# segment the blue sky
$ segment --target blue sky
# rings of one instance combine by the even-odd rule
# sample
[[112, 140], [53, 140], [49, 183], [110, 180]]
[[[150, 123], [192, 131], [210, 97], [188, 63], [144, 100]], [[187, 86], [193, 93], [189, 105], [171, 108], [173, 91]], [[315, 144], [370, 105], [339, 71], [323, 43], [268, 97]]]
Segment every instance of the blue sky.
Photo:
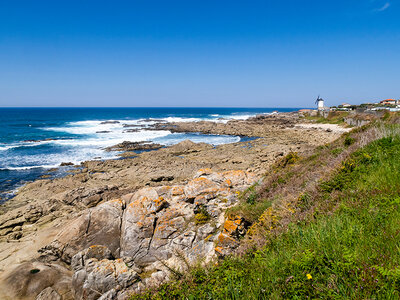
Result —
[[200, 106], [259, 107], [310, 107], [319, 93], [330, 106], [346, 102], [357, 103], [389, 98], [400, 98], [400, 0], [268, 1], [220, 1], [216, 0], [156, 1], [100, 1], [40, 1], [0, 0], [0, 106]]

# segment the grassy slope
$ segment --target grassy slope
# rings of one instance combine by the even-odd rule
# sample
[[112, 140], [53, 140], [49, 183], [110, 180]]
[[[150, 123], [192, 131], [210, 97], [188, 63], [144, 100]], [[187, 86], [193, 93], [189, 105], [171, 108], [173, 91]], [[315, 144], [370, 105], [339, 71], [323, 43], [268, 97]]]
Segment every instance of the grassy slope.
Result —
[[[349, 155], [329, 179], [318, 183], [317, 192], [306, 197], [314, 204], [304, 213], [301, 200], [294, 209], [300, 212], [301, 217], [294, 218], [295, 222], [290, 223], [280, 233], [265, 235], [266, 245], [258, 250], [248, 251], [245, 256], [227, 258], [218, 265], [207, 268], [192, 268], [185, 278], [162, 285], [158, 290], [132, 297], [132, 299], [230, 299], [329, 298], [347, 298], [358, 299], [373, 298], [398, 299], [400, 295], [400, 144], [400, 138], [396, 135], [377, 140]], [[310, 162], [306, 160], [303, 164]]]
[[349, 112], [343, 111], [334, 111], [336, 112], [331, 112], [327, 118], [326, 118], [319, 116], [312, 117], [310, 116], [306, 116], [305, 119], [316, 122], [317, 123], [332, 124], [336, 124], [347, 125], [343, 120], [343, 118], [349, 115]]

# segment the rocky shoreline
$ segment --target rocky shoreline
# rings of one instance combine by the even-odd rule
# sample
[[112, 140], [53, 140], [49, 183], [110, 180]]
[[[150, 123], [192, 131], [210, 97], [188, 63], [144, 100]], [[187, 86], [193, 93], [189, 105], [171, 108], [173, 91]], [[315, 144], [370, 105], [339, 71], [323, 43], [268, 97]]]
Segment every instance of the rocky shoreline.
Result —
[[17, 196], [0, 207], [0, 299], [124, 299], [131, 293], [167, 280], [172, 269], [181, 269], [185, 267], [184, 258], [192, 262], [202, 259], [209, 261], [228, 253], [237, 246], [238, 238], [245, 232], [247, 223], [238, 216], [224, 216], [225, 209], [237, 202], [237, 194], [261, 179], [265, 171], [278, 158], [292, 151], [305, 154], [317, 146], [330, 142], [340, 136], [344, 130], [338, 126], [329, 128], [298, 126], [302, 121], [297, 113], [287, 113], [219, 123], [212, 122], [157, 123], [150, 127], [156, 130], [169, 130], [173, 132], [190, 132], [257, 137], [253, 140], [217, 146], [187, 141], [168, 147], [160, 148], [156, 145], [131, 144], [117, 145], [113, 150], [125, 150], [129, 152], [143, 146], [150, 150], [122, 160], [96, 161], [86, 161], [72, 174], [52, 180], [42, 179], [28, 184], [19, 190]]

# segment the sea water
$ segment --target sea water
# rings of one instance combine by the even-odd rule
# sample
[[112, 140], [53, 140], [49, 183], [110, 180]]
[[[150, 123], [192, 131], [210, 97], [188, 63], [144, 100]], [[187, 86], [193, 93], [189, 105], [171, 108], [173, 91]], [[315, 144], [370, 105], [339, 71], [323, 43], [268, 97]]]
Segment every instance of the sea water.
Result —
[[[71, 162], [75, 164], [88, 160], [117, 159], [119, 152], [107, 152], [104, 148], [126, 141], [138, 142], [143, 141], [158, 143], [167, 146], [189, 139], [195, 142], [204, 142], [216, 145], [241, 141], [239, 136], [208, 135], [191, 133], [173, 133], [163, 130], [156, 131], [145, 129], [150, 125], [160, 121], [190, 121], [211, 120], [217, 122], [226, 122], [231, 119], [244, 119], [259, 114], [272, 113], [273, 111], [286, 112], [296, 110], [295, 108], [278, 109], [274, 108], [0, 108], [0, 202], [12, 197], [21, 185], [47, 174], [52, 178], [62, 176], [72, 167], [57, 168], [63, 162]], [[136, 132], [128, 132], [129, 129], [140, 129]], [[141, 127], [127, 127], [130, 125], [141, 125]], [[49, 173], [49, 169], [56, 169]]]

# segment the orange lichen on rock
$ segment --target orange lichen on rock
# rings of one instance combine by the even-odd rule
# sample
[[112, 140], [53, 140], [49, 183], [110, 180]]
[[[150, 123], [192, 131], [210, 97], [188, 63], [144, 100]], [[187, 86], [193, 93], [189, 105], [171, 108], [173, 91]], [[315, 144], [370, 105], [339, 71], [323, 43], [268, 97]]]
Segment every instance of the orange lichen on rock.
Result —
[[207, 175], [211, 174], [213, 171], [209, 168], [201, 168], [203, 169], [199, 169], [196, 173], [196, 177]]
[[222, 256], [224, 255], [222, 247], [218, 246], [214, 248], [215, 251], [217, 255]]
[[159, 198], [153, 200], [153, 202], [157, 205], [158, 205], [164, 201], [164, 197], [160, 196]]
[[224, 182], [226, 186], [231, 187], [232, 185], [232, 181], [230, 179], [226, 179]]
[[120, 199], [122, 198], [118, 198], [108, 201], [112, 203], [117, 203], [122, 205], [125, 203]]
[[230, 249], [236, 248], [239, 242], [238, 238], [243, 235], [246, 231], [246, 223], [244, 219], [240, 216], [236, 215], [230, 215], [224, 223], [222, 231], [218, 237], [216, 246], [215, 250], [218, 255], [224, 255], [228, 253]]
[[228, 219], [228, 220], [225, 221], [223, 229], [225, 233], [231, 234], [238, 228], [238, 224], [237, 224], [233, 221]]
[[184, 194], [184, 191], [182, 187], [178, 186], [173, 186], [175, 187], [172, 187], [171, 191], [171, 195], [174, 196], [176, 196]]
[[185, 194], [190, 197], [191, 196], [197, 196], [203, 194], [216, 193], [219, 191], [219, 187], [212, 181], [206, 178], [200, 177], [201, 178], [196, 178], [188, 182], [188, 183], [185, 187]]
[[227, 235], [228, 234], [221, 233], [218, 237], [217, 241], [218, 245], [224, 247], [224, 246], [228, 246], [236, 244], [238, 242], [235, 239]]
[[244, 220], [241, 216], [235, 215], [229, 215], [227, 219], [224, 224], [223, 231], [224, 233], [237, 236], [240, 233], [237, 231], [240, 231], [244, 228], [240, 228], [244, 226]]

